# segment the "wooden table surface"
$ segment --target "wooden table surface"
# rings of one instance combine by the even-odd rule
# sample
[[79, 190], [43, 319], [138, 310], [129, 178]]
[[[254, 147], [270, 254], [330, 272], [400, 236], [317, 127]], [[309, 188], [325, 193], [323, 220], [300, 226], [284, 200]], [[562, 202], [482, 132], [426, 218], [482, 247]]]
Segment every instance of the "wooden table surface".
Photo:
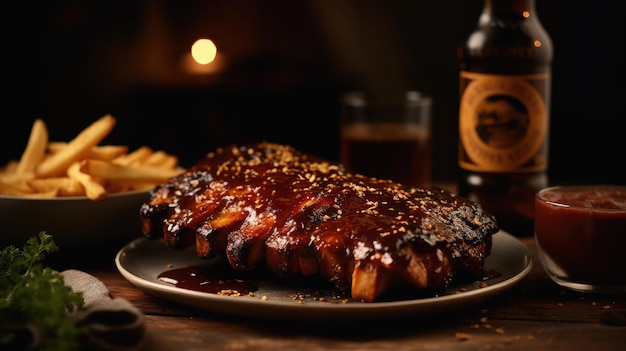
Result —
[[[626, 350], [626, 295], [593, 295], [569, 291], [554, 284], [546, 275], [536, 257], [532, 272], [513, 288], [486, 302], [457, 311], [394, 321], [358, 323], [317, 322], [313, 323], [276, 321], [271, 318], [260, 320], [228, 316], [199, 310], [155, 297], [143, 292], [122, 277], [113, 264], [100, 268], [92, 268], [86, 271], [104, 282], [113, 296], [127, 299], [144, 312], [146, 319], [146, 350], [291, 350], [506, 350]], [[525, 237], [520, 239], [535, 257], [535, 246], [532, 238]]]

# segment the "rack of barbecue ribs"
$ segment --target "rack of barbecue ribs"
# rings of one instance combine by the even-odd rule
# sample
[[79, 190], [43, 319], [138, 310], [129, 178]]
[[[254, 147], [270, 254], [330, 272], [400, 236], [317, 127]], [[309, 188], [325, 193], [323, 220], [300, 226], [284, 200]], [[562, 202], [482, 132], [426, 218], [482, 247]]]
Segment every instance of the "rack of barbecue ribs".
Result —
[[401, 285], [427, 290], [443, 289], [454, 283], [483, 279], [485, 258], [490, 254], [492, 237], [499, 229], [492, 215], [481, 210], [480, 205], [441, 189], [410, 188], [398, 183], [345, 172], [340, 164], [327, 161], [299, 151], [291, 146], [266, 142], [251, 145], [234, 145], [211, 152], [184, 173], [153, 189], [149, 201], [142, 206], [140, 214], [144, 236], [151, 239], [163, 238], [165, 243], [172, 248], [184, 248], [194, 244], [199, 258], [226, 257], [233, 269], [250, 271], [263, 265], [280, 277], [307, 276], [317, 275], [356, 301], [374, 302], [383, 294]]

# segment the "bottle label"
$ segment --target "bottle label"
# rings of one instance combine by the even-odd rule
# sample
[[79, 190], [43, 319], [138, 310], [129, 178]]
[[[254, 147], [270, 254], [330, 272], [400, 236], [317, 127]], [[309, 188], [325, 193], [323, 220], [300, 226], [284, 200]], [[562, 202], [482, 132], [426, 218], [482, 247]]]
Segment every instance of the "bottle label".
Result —
[[526, 75], [498, 75], [477, 73], [462, 71], [460, 74], [462, 95], [460, 101], [459, 128], [459, 167], [472, 171], [500, 173], [509, 172], [532, 172], [545, 171], [547, 167], [548, 109], [547, 105], [550, 81], [549, 73]]

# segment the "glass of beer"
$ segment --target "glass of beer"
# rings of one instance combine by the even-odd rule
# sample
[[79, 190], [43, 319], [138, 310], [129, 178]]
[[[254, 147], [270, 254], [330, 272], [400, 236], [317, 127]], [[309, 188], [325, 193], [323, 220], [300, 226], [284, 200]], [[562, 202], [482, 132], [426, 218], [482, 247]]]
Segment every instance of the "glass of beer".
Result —
[[340, 161], [348, 172], [383, 179], [389, 179], [413, 187], [431, 187], [432, 159], [431, 123], [432, 117], [432, 97], [417, 91], [408, 91], [396, 96], [372, 96], [362, 92], [347, 92], [341, 98]]

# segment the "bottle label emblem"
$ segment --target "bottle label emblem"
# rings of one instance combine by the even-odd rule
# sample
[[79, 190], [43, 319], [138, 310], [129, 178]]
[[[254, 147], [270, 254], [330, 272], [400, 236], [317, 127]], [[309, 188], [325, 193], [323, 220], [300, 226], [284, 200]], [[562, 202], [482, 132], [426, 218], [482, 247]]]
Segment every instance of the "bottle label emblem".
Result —
[[517, 76], [482, 74], [462, 71], [460, 75], [462, 90], [459, 119], [459, 167], [468, 170], [486, 172], [533, 172], [546, 170], [547, 164], [548, 109], [542, 94], [547, 94], [549, 83], [549, 73]]

